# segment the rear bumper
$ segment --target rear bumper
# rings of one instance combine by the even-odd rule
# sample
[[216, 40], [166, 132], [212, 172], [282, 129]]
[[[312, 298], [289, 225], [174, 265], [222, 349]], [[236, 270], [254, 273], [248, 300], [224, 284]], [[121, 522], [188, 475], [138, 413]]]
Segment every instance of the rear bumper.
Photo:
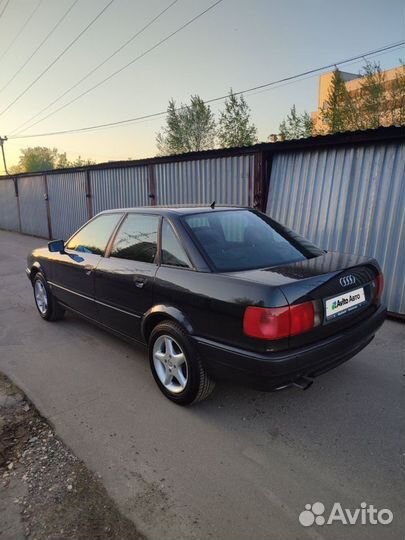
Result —
[[196, 338], [197, 346], [206, 367], [211, 376], [216, 379], [225, 379], [263, 390], [274, 390], [292, 384], [296, 381], [306, 377], [313, 378], [352, 358], [372, 340], [377, 330], [383, 323], [386, 317], [386, 306], [380, 306], [372, 315], [355, 326], [325, 339], [304, 347], [278, 353], [259, 354], [228, 346], [201, 338]]

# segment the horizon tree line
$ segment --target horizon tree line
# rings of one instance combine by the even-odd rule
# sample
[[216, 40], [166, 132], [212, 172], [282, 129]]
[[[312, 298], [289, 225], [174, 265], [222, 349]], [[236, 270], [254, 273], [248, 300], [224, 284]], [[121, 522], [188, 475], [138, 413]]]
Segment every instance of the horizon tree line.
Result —
[[[279, 124], [279, 133], [268, 136], [269, 141], [300, 139], [316, 135], [322, 135], [357, 130], [372, 129], [386, 125], [405, 125], [405, 64], [400, 60], [400, 68], [393, 79], [388, 83], [379, 63], [366, 62], [359, 74], [360, 78], [359, 90], [353, 94], [349, 93], [340, 70], [336, 69], [333, 73], [329, 90], [324, 105], [318, 112], [321, 121], [320, 126], [315, 126], [313, 119], [308, 112], [299, 113], [294, 103], [285, 119]], [[216, 117], [210, 106], [199, 95], [191, 95], [189, 104], [177, 104], [173, 98], [169, 100], [165, 122], [156, 136], [156, 147], [160, 156], [220, 148], [250, 146], [258, 142], [257, 128], [251, 119], [251, 110], [243, 94], [235, 94], [231, 88], [222, 109]], [[79, 167], [96, 163], [79, 157], [72, 161], [67, 159], [66, 152], [59, 153], [57, 149], [37, 146], [22, 149], [18, 164], [9, 168], [12, 174], [23, 172], [36, 172], [58, 168]]]

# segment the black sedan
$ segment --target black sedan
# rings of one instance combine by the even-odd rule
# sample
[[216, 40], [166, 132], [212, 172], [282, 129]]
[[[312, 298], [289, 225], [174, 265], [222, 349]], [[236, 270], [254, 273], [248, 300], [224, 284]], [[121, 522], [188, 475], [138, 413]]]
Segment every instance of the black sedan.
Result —
[[316, 376], [351, 358], [369, 343], [385, 319], [386, 309], [381, 303], [383, 277], [378, 264], [374, 259], [323, 250], [261, 213], [248, 208], [218, 207], [116, 209], [102, 212], [87, 223], [66, 242], [59, 240], [49, 242], [48, 247], [34, 250], [28, 259], [27, 274], [33, 286], [36, 305], [42, 318], [51, 321], [62, 318], [65, 310], [70, 310], [125, 338], [148, 344], [151, 371], [164, 396], [179, 404], [188, 404], [208, 397], [217, 379], [226, 378], [264, 390], [276, 390], [291, 386], [307, 388]]

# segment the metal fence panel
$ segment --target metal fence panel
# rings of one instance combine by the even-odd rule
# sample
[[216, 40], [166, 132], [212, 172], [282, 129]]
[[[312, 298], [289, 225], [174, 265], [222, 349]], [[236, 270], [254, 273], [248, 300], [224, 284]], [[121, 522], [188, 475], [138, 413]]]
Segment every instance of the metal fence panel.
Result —
[[37, 176], [23, 177], [18, 179], [18, 189], [20, 205], [21, 219], [21, 232], [42, 237], [48, 237], [48, 228], [47, 213], [45, 195], [45, 184], [43, 176], [35, 175]]
[[52, 231], [53, 238], [68, 239], [88, 218], [86, 192], [86, 172], [73, 172], [71, 173], [65, 173], [48, 175], [47, 179]]
[[375, 257], [382, 266], [385, 276], [385, 286], [384, 299], [391, 312], [405, 314], [405, 143], [395, 142], [376, 145], [326, 149], [278, 154], [273, 157], [267, 205], [267, 213], [275, 219], [294, 229], [325, 249], [354, 253]]
[[13, 231], [19, 231], [18, 205], [16, 196], [14, 180], [0, 180], [0, 228]]
[[253, 201], [253, 167], [254, 155], [239, 156], [156, 164], [155, 170], [157, 203], [162, 205], [181, 204], [210, 204], [215, 200], [217, 204], [251, 205]]
[[90, 181], [94, 214], [107, 209], [143, 206], [150, 204], [149, 193], [149, 187], [148, 166], [137, 166], [128, 168], [116, 169], [94, 170], [90, 172]]

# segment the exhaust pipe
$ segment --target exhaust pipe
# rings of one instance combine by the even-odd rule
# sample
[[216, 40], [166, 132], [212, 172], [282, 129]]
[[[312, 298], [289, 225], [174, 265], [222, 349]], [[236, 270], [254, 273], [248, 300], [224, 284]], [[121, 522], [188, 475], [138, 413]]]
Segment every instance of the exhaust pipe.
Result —
[[296, 380], [292, 382], [292, 386], [294, 386], [303, 390], [307, 390], [313, 383], [313, 379], [305, 376], [302, 376]]
[[312, 378], [305, 376], [301, 376], [295, 380], [282, 385], [274, 389], [274, 391], [280, 391], [288, 388], [295, 387], [304, 390], [308, 389], [313, 383], [314, 382]]

